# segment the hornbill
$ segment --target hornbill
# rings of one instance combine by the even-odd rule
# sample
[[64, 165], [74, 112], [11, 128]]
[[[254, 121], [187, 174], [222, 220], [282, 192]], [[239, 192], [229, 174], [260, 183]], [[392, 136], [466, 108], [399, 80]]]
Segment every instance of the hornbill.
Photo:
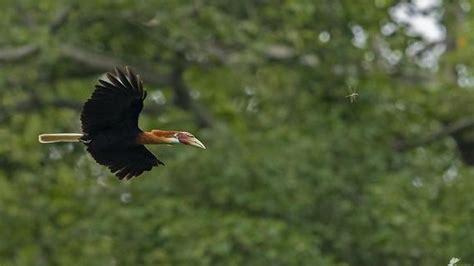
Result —
[[152, 130], [148, 132], [142, 131], [138, 125], [138, 118], [143, 106], [143, 102], [147, 94], [143, 87], [143, 83], [139, 76], [134, 74], [127, 66], [124, 71], [119, 68], [115, 70], [116, 74], [106, 73], [107, 79], [99, 79], [92, 96], [84, 103], [81, 115], [82, 133], [68, 133], [46, 134], [39, 135], [39, 142], [44, 143], [67, 142], [79, 142], [83, 143], [96, 162], [107, 167], [120, 179], [130, 179], [152, 169], [152, 167], [164, 164], [147, 149], [143, 144], [184, 144], [206, 149], [204, 145], [189, 132], [181, 131]]

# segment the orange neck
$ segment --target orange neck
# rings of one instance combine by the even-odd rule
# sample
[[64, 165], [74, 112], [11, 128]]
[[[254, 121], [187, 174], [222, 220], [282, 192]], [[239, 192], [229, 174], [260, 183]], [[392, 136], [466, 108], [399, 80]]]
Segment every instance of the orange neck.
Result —
[[153, 131], [147, 132], [143, 132], [138, 135], [136, 141], [139, 144], [173, 144], [172, 137], [174, 135], [175, 131], [173, 131], [151, 130]]

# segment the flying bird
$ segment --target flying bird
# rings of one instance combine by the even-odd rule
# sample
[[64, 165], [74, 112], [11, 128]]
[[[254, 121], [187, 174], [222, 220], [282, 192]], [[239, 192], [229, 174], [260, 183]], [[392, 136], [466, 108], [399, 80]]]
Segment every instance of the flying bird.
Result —
[[97, 163], [106, 166], [120, 179], [130, 179], [152, 169], [152, 167], [165, 164], [157, 158], [143, 145], [148, 144], [184, 144], [206, 149], [202, 142], [188, 132], [184, 131], [151, 130], [147, 132], [140, 129], [138, 125], [138, 117], [143, 108], [143, 103], [147, 95], [143, 87], [143, 83], [139, 76], [134, 74], [127, 66], [124, 71], [116, 67], [115, 74], [107, 73], [107, 79], [99, 79], [92, 96], [84, 103], [81, 115], [82, 133], [67, 133], [45, 134], [39, 135], [39, 142], [44, 143], [69, 142], [81, 142], [86, 146], [88, 151]]

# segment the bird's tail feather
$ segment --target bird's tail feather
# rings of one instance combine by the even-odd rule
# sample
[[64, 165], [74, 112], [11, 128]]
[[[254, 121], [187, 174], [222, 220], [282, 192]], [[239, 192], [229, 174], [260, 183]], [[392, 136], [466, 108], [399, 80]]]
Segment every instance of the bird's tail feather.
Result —
[[56, 133], [52, 134], [42, 134], [38, 136], [38, 139], [40, 143], [47, 143], [66, 142], [79, 142], [81, 137], [83, 137], [83, 134], [77, 133]]

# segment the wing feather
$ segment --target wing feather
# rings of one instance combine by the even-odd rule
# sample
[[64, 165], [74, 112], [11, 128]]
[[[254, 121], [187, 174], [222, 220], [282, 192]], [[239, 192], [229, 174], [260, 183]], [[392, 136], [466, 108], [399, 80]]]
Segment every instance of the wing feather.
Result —
[[131, 92], [130, 89], [132, 87], [127, 87], [122, 83], [115, 77], [109, 73], [106, 74], [106, 75], [109, 80], [113, 85], [114, 86], [118, 89], [124, 90], [123, 91], [127, 94], [132, 94], [132, 90]]
[[138, 77], [132, 70], [127, 67], [126, 68], [127, 74], [130, 78], [131, 83], [133, 87], [137, 88], [141, 93], [143, 92], [143, 88], [140, 85], [139, 80], [138, 82]]
[[138, 145], [122, 150], [96, 150], [89, 148], [88, 150], [97, 163], [108, 167], [110, 171], [116, 175], [120, 179], [127, 178], [125, 179], [130, 179], [152, 169], [152, 167], [164, 164], [142, 145]]
[[104, 130], [109, 130], [118, 129], [122, 131], [135, 132], [140, 131], [138, 127], [138, 117], [143, 108], [143, 101], [146, 95], [143, 90], [142, 81], [134, 74], [129, 70], [126, 71], [127, 75], [117, 67], [115, 76], [111, 73], [107, 73], [108, 80], [99, 79], [91, 98], [84, 104], [81, 116], [82, 128], [83, 132], [91, 136], [99, 133]]
[[140, 95], [138, 89], [139, 88], [134, 87], [130, 82], [123, 72], [118, 68], [116, 68], [116, 73], [119, 78], [120, 81], [125, 87], [130, 88], [136, 93], [139, 95]]

